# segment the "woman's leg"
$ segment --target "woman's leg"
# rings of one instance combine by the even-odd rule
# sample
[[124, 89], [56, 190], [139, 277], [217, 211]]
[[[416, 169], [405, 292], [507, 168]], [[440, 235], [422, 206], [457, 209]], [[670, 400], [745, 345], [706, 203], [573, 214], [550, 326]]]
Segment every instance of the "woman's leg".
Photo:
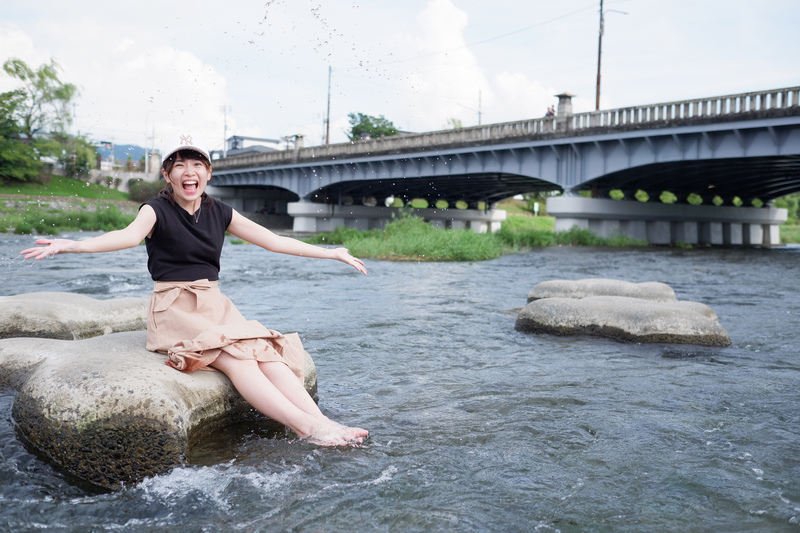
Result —
[[269, 380], [274, 385], [278, 388], [285, 397], [301, 410], [317, 418], [324, 419], [328, 419], [321, 411], [316, 403], [286, 364], [277, 362], [262, 362], [258, 364], [261, 371]]
[[[368, 433], [358, 428], [348, 428], [331, 421], [325, 417], [321, 418], [298, 407], [293, 400], [298, 400], [305, 408], [311, 408], [306, 402], [297, 397], [296, 391], [288, 392], [292, 398], [288, 398], [268, 377], [255, 360], [239, 360], [224, 352], [210, 365], [226, 374], [242, 397], [253, 407], [263, 414], [287, 426], [301, 438], [306, 439], [315, 444], [330, 446], [360, 444]], [[283, 380], [278, 377], [281, 387], [290, 389]], [[300, 385], [300, 387], [313, 405], [317, 406]], [[292, 378], [297, 384], [297, 378], [289, 371]]]
[[298, 408], [304, 412], [318, 419], [319, 423], [317, 427], [318, 433], [328, 433], [343, 432], [352, 440], [362, 442], [368, 435], [368, 431], [361, 428], [344, 426], [332, 420], [323, 414], [314, 400], [305, 389], [292, 371], [283, 362], [260, 362], [259, 366], [261, 370], [273, 385], [280, 390], [283, 395]]

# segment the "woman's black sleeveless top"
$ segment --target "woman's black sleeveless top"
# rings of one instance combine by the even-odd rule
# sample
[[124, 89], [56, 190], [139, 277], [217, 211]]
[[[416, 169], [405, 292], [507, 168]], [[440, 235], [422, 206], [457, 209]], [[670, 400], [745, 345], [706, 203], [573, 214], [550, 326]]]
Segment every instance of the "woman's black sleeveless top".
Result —
[[154, 281], [192, 281], [201, 279], [218, 280], [220, 267], [220, 257], [226, 230], [232, 219], [233, 210], [229, 205], [212, 198], [210, 204], [205, 201], [196, 214], [190, 214], [178, 205], [158, 197], [145, 202], [155, 210], [157, 220], [151, 237], [145, 239], [148, 256], [148, 268]]

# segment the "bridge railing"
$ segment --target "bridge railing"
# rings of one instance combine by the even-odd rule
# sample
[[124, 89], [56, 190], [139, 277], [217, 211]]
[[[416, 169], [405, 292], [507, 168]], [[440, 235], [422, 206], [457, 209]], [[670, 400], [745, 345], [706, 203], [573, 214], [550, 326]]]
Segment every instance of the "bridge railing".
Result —
[[329, 145], [314, 146], [292, 150], [237, 156], [215, 162], [215, 167], [222, 170], [235, 168], [325, 160], [374, 154], [404, 152], [483, 142], [494, 143], [517, 138], [529, 138], [539, 136], [563, 135], [598, 128], [613, 128], [639, 124], [668, 125], [670, 121], [683, 121], [697, 119], [707, 119], [744, 118], [771, 110], [800, 107], [800, 86], [787, 88], [648, 105], [596, 111], [552, 117], [548, 117], [416, 134], [403, 134], [389, 137]]
[[631, 124], [642, 124], [680, 120], [747, 114], [798, 106], [800, 97], [800, 87], [789, 88], [689, 100], [590, 112], [571, 115], [568, 120], [570, 130], [578, 130], [590, 128], [619, 126]]
[[215, 168], [223, 169], [237, 167], [286, 163], [292, 161], [327, 160], [339, 157], [413, 150], [424, 150], [437, 147], [482, 142], [488, 142], [499, 139], [516, 138], [556, 132], [556, 126], [554, 117], [529, 120], [431, 132], [422, 134], [402, 134], [388, 137], [328, 145], [313, 146], [299, 149], [237, 156], [214, 162]]

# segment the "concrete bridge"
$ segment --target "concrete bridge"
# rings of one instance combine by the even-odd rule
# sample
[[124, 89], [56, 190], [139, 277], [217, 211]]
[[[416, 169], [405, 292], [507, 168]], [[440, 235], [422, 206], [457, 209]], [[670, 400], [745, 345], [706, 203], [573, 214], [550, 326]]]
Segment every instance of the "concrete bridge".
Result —
[[[573, 114], [570, 94], [560, 94], [557, 116], [506, 123], [234, 157], [214, 161], [214, 183], [218, 193], [243, 211], [262, 211], [294, 217], [294, 230], [320, 231], [343, 225], [365, 229], [382, 225], [392, 210], [385, 206], [385, 198], [426, 199], [432, 207], [419, 213], [441, 227], [470, 227], [478, 231], [494, 231], [505, 217], [503, 212], [491, 208], [498, 201], [518, 193], [560, 191], [564, 196], [548, 199], [548, 213], [557, 217], [557, 230], [577, 225], [604, 235], [620, 233], [657, 243], [776, 244], [778, 225], [786, 220], [786, 212], [769, 206], [771, 200], [800, 189], [800, 87]], [[678, 196], [675, 204], [663, 204], [657, 199], [665, 189]], [[646, 204], [633, 199], [637, 191], [646, 191], [651, 199]], [[623, 200], [609, 200], [610, 192], [625, 194]]]

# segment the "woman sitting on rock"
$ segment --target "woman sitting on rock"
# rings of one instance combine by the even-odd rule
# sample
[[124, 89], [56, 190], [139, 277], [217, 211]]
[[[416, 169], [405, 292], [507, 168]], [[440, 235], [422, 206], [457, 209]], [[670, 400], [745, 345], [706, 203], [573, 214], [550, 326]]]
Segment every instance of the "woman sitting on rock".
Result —
[[242, 316], [230, 300], [218, 290], [221, 250], [226, 232], [270, 251], [299, 256], [340, 260], [366, 275], [364, 264], [343, 248], [326, 249], [276, 234], [246, 218], [226, 204], [207, 195], [204, 190], [211, 177], [212, 169], [208, 152], [192, 144], [191, 137], [183, 136], [179, 146], [165, 154], [161, 172], [167, 184], [158, 196], [142, 205], [134, 221], [126, 228], [81, 241], [62, 239], [37, 239], [37, 246], [20, 252], [24, 257], [38, 260], [61, 253], [88, 253], [113, 251], [137, 246], [144, 238], [148, 255], [148, 268], [156, 285], [150, 299], [147, 320], [147, 350], [169, 354], [167, 364], [185, 372], [209, 367], [222, 371], [249, 404], [268, 417], [287, 426], [301, 438], [320, 446], [359, 445], [369, 435], [365, 429], [342, 426], [325, 416], [303, 386], [305, 352], [297, 334], [284, 336]]

